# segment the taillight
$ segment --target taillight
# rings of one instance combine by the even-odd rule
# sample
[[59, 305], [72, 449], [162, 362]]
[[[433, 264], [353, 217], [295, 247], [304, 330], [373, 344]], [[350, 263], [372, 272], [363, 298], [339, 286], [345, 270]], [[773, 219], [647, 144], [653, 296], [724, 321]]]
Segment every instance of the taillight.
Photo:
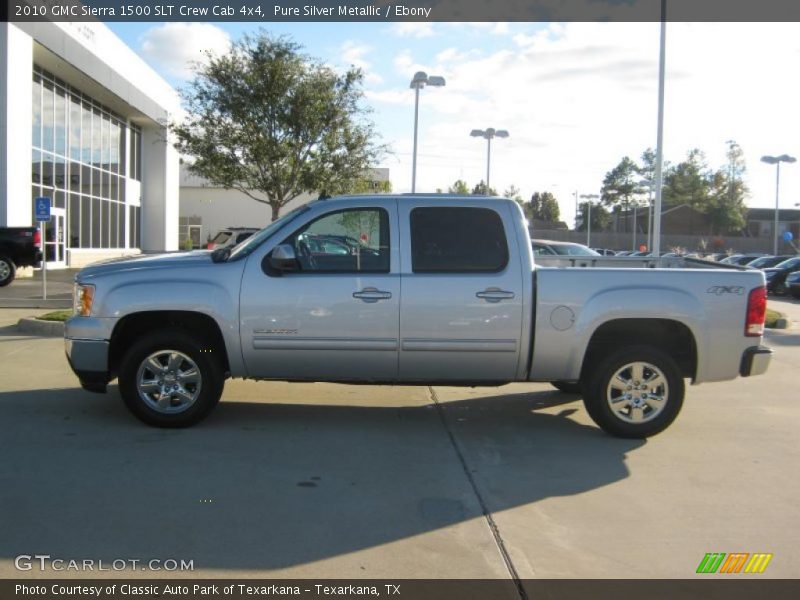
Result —
[[34, 245], [40, 245], [41, 241], [41, 231], [37, 229], [33, 234], [33, 241]]
[[212, 250], [216, 247], [215, 246], [214, 242], [208, 242], [207, 245], [207, 249]]
[[759, 337], [763, 335], [764, 331], [764, 324], [766, 315], [767, 299], [767, 291], [765, 287], [760, 287], [751, 290], [748, 299], [747, 312], [744, 333], [746, 337]]

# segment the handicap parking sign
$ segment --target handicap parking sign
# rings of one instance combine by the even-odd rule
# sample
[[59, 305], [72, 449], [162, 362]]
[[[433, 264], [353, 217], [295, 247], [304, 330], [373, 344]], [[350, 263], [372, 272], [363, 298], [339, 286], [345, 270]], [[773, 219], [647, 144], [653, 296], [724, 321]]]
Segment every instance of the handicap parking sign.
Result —
[[35, 217], [36, 221], [40, 222], [44, 221], [49, 222], [51, 219], [51, 199], [48, 197], [37, 197], [34, 202], [35, 204]]

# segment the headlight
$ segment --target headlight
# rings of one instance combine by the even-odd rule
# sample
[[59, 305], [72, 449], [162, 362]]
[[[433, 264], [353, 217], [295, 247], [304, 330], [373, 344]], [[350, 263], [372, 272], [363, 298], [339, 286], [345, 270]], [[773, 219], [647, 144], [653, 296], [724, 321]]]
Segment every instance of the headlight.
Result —
[[94, 295], [95, 287], [94, 285], [84, 285], [76, 283], [74, 287], [73, 301], [74, 307], [74, 313], [79, 316], [89, 316], [91, 312]]

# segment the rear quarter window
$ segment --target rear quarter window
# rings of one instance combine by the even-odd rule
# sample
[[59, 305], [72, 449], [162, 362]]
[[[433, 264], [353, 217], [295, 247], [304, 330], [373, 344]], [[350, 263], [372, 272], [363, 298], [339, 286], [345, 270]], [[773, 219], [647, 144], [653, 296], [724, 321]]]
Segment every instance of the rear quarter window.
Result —
[[507, 241], [502, 221], [498, 213], [493, 210], [479, 207], [420, 207], [412, 210], [410, 216], [412, 270], [416, 273], [446, 272], [461, 273], [500, 272], [507, 266], [509, 258]]

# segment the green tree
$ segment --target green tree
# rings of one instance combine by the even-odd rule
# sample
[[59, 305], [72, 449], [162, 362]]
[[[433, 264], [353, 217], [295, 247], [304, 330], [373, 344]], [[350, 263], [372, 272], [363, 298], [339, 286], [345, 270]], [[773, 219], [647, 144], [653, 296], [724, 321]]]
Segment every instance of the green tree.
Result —
[[523, 199], [520, 191], [513, 183], [510, 187], [503, 192], [503, 197], [511, 199], [517, 201], [521, 206], [523, 203]]
[[448, 193], [464, 195], [468, 195], [470, 193], [469, 188], [466, 182], [460, 179], [459, 179], [454, 182], [454, 184], [448, 187]]
[[686, 160], [676, 165], [665, 172], [662, 191], [662, 202], [664, 206], [675, 206], [683, 204], [687, 204], [700, 211], [705, 211], [710, 198], [711, 180], [713, 175], [709, 170], [703, 153], [698, 149], [692, 149], [688, 154]]
[[494, 196], [498, 196], [498, 195], [495, 189], [487, 186], [485, 182], [482, 179], [473, 189], [471, 193], [474, 195]]
[[531, 197], [530, 201], [527, 206], [526, 215], [528, 218], [551, 222], [559, 221], [560, 217], [560, 209], [557, 201], [554, 195], [549, 192], [534, 192]]
[[[607, 207], [620, 207], [627, 211], [633, 206], [638, 206], [638, 197], [641, 192], [641, 187], [639, 183], [639, 168], [633, 160], [626, 156], [604, 177], [601, 192], [601, 203]], [[625, 224], [625, 232], [628, 228], [626, 219]]]
[[188, 169], [225, 189], [237, 189], [254, 200], [270, 205], [272, 220], [276, 219], [282, 206], [305, 192], [318, 192], [325, 197], [351, 189], [364, 173], [386, 151], [385, 147], [377, 144], [373, 124], [365, 118], [366, 110], [361, 106], [363, 73], [355, 68], [341, 74], [302, 53], [300, 46], [282, 37], [274, 37], [262, 32], [256, 36], [245, 36], [224, 55], [209, 55], [206, 65], [196, 67], [195, 77], [183, 91], [187, 114], [183, 122], [171, 124], [177, 150], [194, 158]]
[[391, 182], [387, 180], [383, 181], [377, 181], [373, 180], [368, 177], [363, 177], [354, 181], [348, 189], [343, 190], [343, 193], [361, 194], [370, 193], [390, 193], [392, 190]]
[[733, 140], [727, 142], [728, 146], [727, 156], [728, 164], [714, 173], [710, 182], [709, 200], [706, 209], [709, 219], [712, 235], [721, 235], [742, 230], [746, 224], [746, 213], [747, 209], [744, 203], [750, 192], [742, 179], [746, 169], [742, 148]]
[[[607, 208], [600, 204], [591, 204], [591, 231], [596, 232], [603, 231], [608, 227], [610, 220], [610, 214]], [[579, 213], [577, 231], [586, 231], [586, 225], [589, 221], [588, 217], [589, 207], [589, 202], [584, 202], [579, 205]]]

